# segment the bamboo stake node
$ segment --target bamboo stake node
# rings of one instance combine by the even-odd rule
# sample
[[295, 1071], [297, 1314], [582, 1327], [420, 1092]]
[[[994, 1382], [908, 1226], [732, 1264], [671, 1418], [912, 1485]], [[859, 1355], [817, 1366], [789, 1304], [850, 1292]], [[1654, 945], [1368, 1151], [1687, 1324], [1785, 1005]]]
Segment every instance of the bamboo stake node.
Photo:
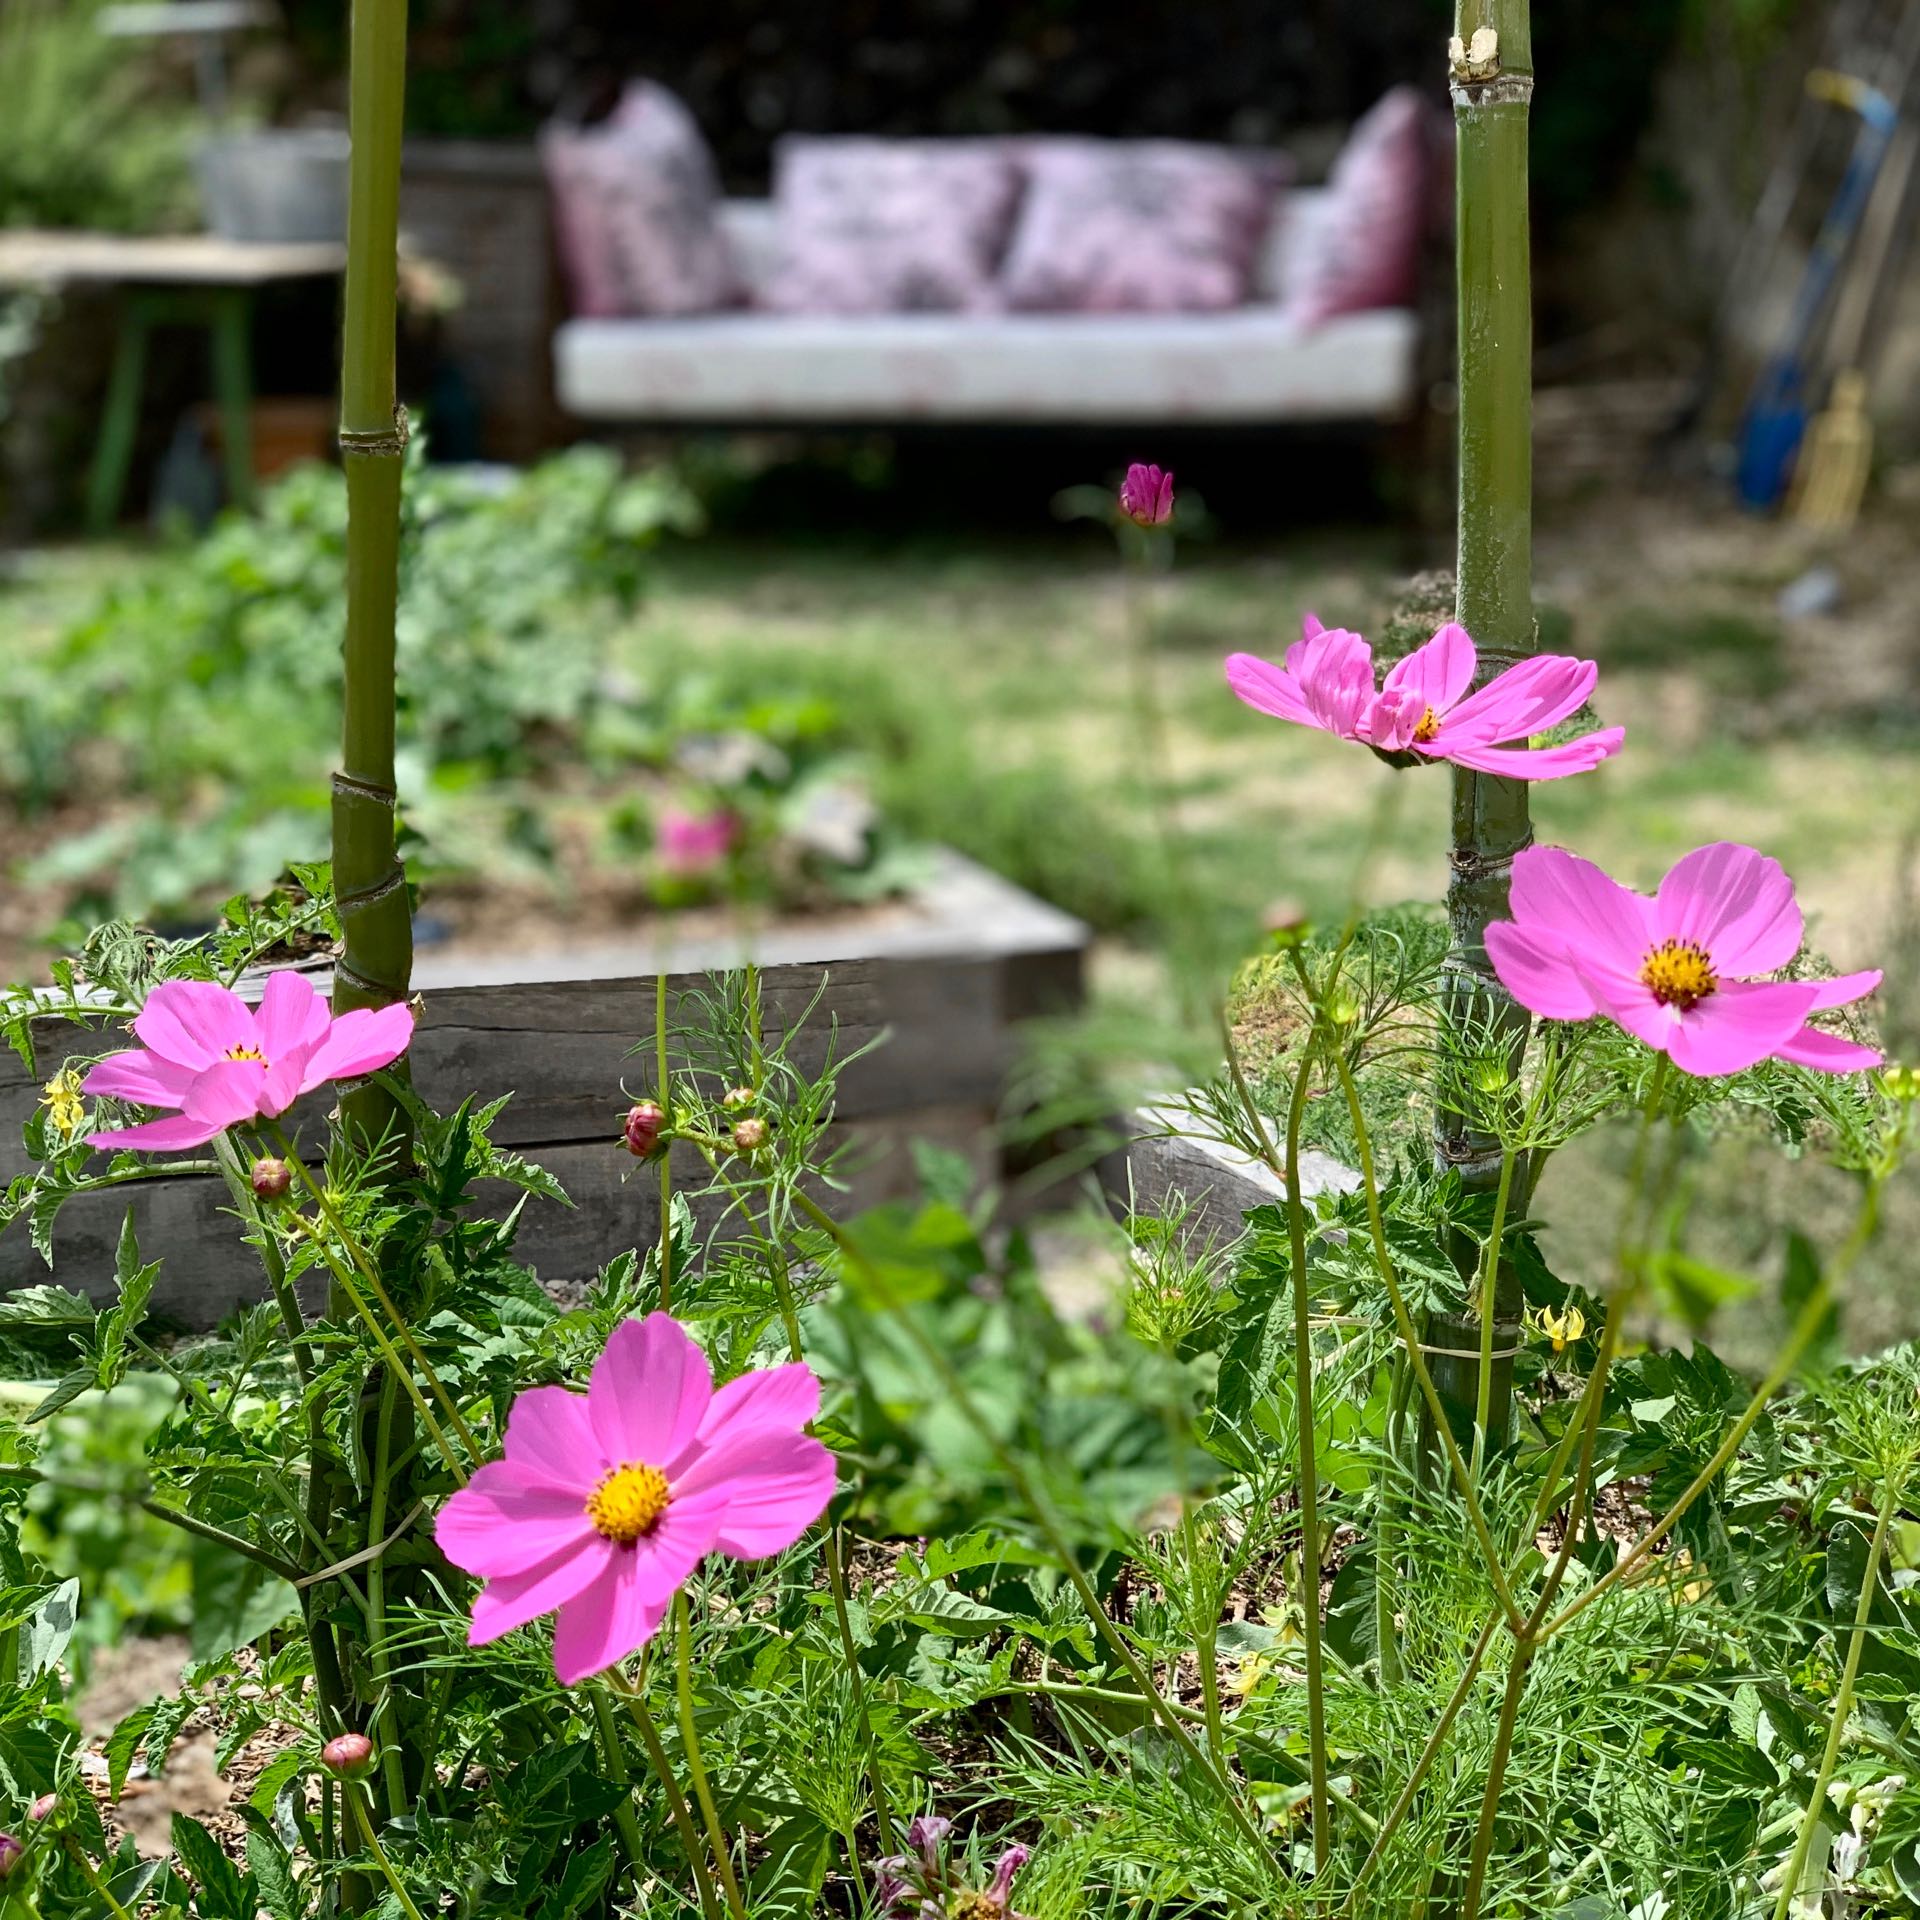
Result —
[[410, 423], [405, 405], [395, 404], [392, 425], [388, 428], [356, 431], [342, 427], [337, 434], [338, 446], [343, 456], [376, 456], [393, 457], [404, 453], [410, 437]]

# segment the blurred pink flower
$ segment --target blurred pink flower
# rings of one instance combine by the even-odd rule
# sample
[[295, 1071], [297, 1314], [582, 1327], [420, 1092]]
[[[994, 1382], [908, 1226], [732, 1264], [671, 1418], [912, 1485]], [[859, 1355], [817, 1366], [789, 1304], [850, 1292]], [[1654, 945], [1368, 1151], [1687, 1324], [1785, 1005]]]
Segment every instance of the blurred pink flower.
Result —
[[280, 1115], [295, 1099], [328, 1081], [356, 1077], [388, 1065], [406, 1050], [413, 1032], [413, 1014], [405, 1004], [351, 1011], [335, 1019], [309, 980], [295, 972], [272, 973], [257, 1009], [228, 989], [209, 982], [169, 981], [154, 989], [132, 1026], [143, 1046], [113, 1054], [95, 1064], [83, 1083], [84, 1092], [172, 1112], [176, 1116], [86, 1136], [95, 1147], [169, 1151], [202, 1145], [236, 1123]]
[[683, 878], [705, 874], [723, 862], [738, 838], [739, 820], [730, 810], [718, 808], [697, 812], [669, 804], [660, 811], [656, 821], [655, 854], [664, 871]]
[[1501, 982], [1521, 1005], [1546, 1018], [1578, 1021], [1602, 1014], [1697, 1077], [1735, 1073], [1771, 1057], [1835, 1073], [1877, 1066], [1879, 1053], [1807, 1024], [1810, 1013], [1849, 1004], [1872, 992], [1883, 976], [1872, 970], [1821, 982], [1763, 980], [1787, 965], [1799, 950], [1804, 926], [1791, 883], [1778, 863], [1745, 846], [1721, 842], [1698, 849], [1675, 863], [1652, 899], [1619, 885], [1595, 865], [1559, 849], [1531, 846], [1514, 859], [1509, 919], [1490, 924], [1485, 944]]
[[1139, 525], [1146, 527], [1165, 525], [1172, 517], [1174, 508], [1174, 475], [1155, 464], [1133, 463], [1129, 468], [1119, 490], [1118, 503], [1122, 513]]
[[715, 1393], [704, 1353], [673, 1317], [658, 1312], [617, 1327], [594, 1368], [584, 1397], [554, 1385], [523, 1391], [508, 1416], [504, 1460], [486, 1464], [447, 1502], [436, 1522], [437, 1543], [450, 1561], [487, 1583], [474, 1602], [469, 1644], [487, 1644], [557, 1608], [554, 1668], [567, 1686], [625, 1659], [653, 1637], [675, 1594], [709, 1551], [755, 1560], [791, 1547], [824, 1512], [836, 1485], [833, 1455], [801, 1430], [819, 1409], [819, 1381], [802, 1362], [749, 1372]]
[[1591, 770], [1619, 749], [1625, 729], [1606, 728], [1565, 744], [1539, 750], [1501, 745], [1546, 730], [1578, 711], [1592, 691], [1598, 672], [1594, 663], [1557, 655], [1535, 655], [1505, 669], [1477, 691], [1470, 691], [1478, 659], [1467, 630], [1452, 622], [1391, 668], [1377, 693], [1369, 643], [1349, 630], [1327, 629], [1308, 614], [1301, 641], [1289, 650], [1282, 667], [1242, 652], [1228, 657], [1225, 676], [1234, 695], [1257, 710], [1387, 751], [1447, 761], [1491, 774], [1537, 781]]

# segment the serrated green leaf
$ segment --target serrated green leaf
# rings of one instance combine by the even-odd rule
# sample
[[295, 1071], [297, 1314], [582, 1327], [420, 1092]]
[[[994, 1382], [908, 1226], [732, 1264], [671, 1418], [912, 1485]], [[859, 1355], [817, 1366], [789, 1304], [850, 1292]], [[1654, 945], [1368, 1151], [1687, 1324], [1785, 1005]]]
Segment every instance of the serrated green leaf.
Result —
[[171, 1816], [172, 1847], [180, 1863], [199, 1889], [196, 1911], [199, 1920], [254, 1920], [254, 1904], [250, 1889], [209, 1830], [193, 1817], [177, 1812]]

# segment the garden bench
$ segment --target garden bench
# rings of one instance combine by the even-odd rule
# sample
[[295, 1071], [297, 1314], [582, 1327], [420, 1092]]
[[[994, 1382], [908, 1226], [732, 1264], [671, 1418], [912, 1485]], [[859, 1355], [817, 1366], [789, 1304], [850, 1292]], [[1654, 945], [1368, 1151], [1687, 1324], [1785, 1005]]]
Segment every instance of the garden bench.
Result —
[[[1402, 422], [1417, 412], [1421, 388], [1421, 315], [1412, 307], [1358, 312], [1303, 328], [1284, 312], [1290, 233], [1315, 217], [1320, 194], [1304, 188], [1289, 194], [1266, 245], [1252, 303], [1226, 312], [1097, 314], [912, 312], [850, 317], [737, 310], [685, 318], [572, 319], [559, 326], [554, 343], [555, 384], [563, 407], [584, 419], [613, 422], [736, 425], [1181, 423], [1235, 425]], [[765, 284], [775, 240], [773, 203], [738, 199], [722, 210], [735, 258], [750, 286]]]

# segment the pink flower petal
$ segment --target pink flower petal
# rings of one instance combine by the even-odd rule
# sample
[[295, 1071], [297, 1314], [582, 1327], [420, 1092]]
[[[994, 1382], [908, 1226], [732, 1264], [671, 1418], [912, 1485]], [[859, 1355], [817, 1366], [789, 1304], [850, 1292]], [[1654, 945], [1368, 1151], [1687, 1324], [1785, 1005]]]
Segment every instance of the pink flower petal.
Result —
[[1322, 629], [1307, 636], [1288, 651], [1285, 666], [1299, 688], [1314, 725], [1345, 739], [1357, 739], [1360, 716], [1376, 697], [1370, 646], [1360, 635], [1344, 629]]
[[258, 1045], [253, 1015], [239, 996], [210, 982], [168, 981], [155, 988], [133, 1023], [133, 1031], [146, 1047], [172, 1063], [198, 1071], [228, 1057], [235, 1050]]
[[748, 1432], [697, 1457], [675, 1483], [676, 1501], [683, 1491], [690, 1497], [706, 1492], [725, 1492], [726, 1506], [716, 1542], [721, 1551], [738, 1558], [761, 1558], [791, 1547], [824, 1512], [836, 1489], [835, 1457], [820, 1442], [804, 1434], [765, 1428]]
[[270, 1065], [277, 1065], [288, 1055], [313, 1049], [326, 1036], [331, 1022], [327, 1005], [308, 978], [292, 971], [282, 970], [271, 973], [254, 1017], [260, 1046]]
[[1509, 894], [1510, 912], [1523, 931], [1536, 936], [1551, 936], [1565, 943], [1570, 953], [1591, 955], [1618, 972], [1636, 976], [1654, 940], [1651, 902], [1619, 884], [1592, 862], [1556, 847], [1530, 846], [1515, 857]]
[[505, 1452], [508, 1463], [559, 1485], [578, 1489], [582, 1500], [617, 1463], [602, 1450], [592, 1425], [586, 1397], [559, 1386], [540, 1386], [522, 1391], [512, 1404], [505, 1432]]
[[1242, 652], [1229, 655], [1225, 665], [1225, 676], [1230, 690], [1244, 703], [1257, 710], [1299, 725], [1318, 727], [1321, 723], [1307, 705], [1300, 688], [1287, 671], [1253, 655]]
[[308, 1058], [303, 1071], [301, 1091], [310, 1091], [324, 1082], [368, 1074], [390, 1064], [408, 1049], [415, 1023], [409, 1007], [397, 1004], [379, 1009], [354, 1009], [332, 1021], [330, 1030]]
[[1599, 1012], [1657, 1051], [1668, 1052], [1680, 1016], [1675, 1008], [1657, 1000], [1638, 978], [1589, 961], [1575, 949], [1572, 954], [1573, 961]]
[[676, 1466], [690, 1466], [696, 1453], [731, 1443], [745, 1435], [761, 1431], [797, 1432], [818, 1415], [821, 1384], [806, 1363], [793, 1362], [748, 1372], [718, 1390], [707, 1409], [695, 1437]]
[[1814, 1070], [1839, 1073], [1870, 1069], [1882, 1064], [1884, 1056], [1876, 1050], [1808, 1025], [1786, 1043], [1774, 1049], [1773, 1057]]
[[1624, 727], [1607, 728], [1554, 747], [1538, 749], [1512, 748], [1487, 745], [1456, 745], [1448, 739], [1443, 725], [1442, 733], [1416, 748], [1429, 756], [1500, 777], [1536, 781], [1563, 778], [1593, 770], [1618, 751], [1624, 737]]
[[435, 1538], [446, 1558], [470, 1573], [485, 1577], [506, 1576], [602, 1539], [585, 1510], [586, 1489], [559, 1484], [512, 1461], [494, 1461], [480, 1467], [469, 1482], [450, 1497], [435, 1521]]
[[1814, 983], [1818, 989], [1814, 1004], [1815, 1010], [1827, 1010], [1851, 1004], [1875, 991], [1881, 983], [1884, 974], [1878, 969], [1853, 973]]
[[1521, 661], [1503, 671], [1444, 716], [1441, 734], [1457, 744], [1479, 746], [1522, 740], [1561, 722], [1579, 709], [1591, 693], [1598, 677], [1595, 663], [1557, 655], [1537, 655]]
[[149, 1107], [179, 1108], [193, 1080], [195, 1070], [175, 1064], [143, 1049], [129, 1049], [105, 1057], [94, 1065], [82, 1082], [82, 1092], [99, 1097], [110, 1097]]
[[629, 1320], [616, 1328], [592, 1370], [588, 1396], [590, 1419], [605, 1456], [616, 1463], [644, 1463], [662, 1467], [676, 1459], [697, 1430], [712, 1398], [711, 1374], [703, 1351], [670, 1315], [657, 1311], [642, 1321]]
[[1573, 1021], [1588, 1019], [1596, 1012], [1595, 1004], [1561, 941], [1508, 921], [1497, 921], [1487, 927], [1484, 942], [1498, 978], [1519, 1005], [1544, 1018]]
[[518, 1571], [492, 1578], [475, 1598], [468, 1644], [482, 1646], [570, 1601], [609, 1574], [618, 1547], [593, 1532], [579, 1548], [567, 1549]]
[[1679, 860], [1661, 883], [1657, 896], [1656, 925], [1659, 937], [1696, 944], [1709, 952], [1720, 975], [1749, 976], [1772, 972], [1791, 961], [1802, 943], [1803, 925], [1791, 884], [1779, 863], [1746, 846], [1721, 841], [1698, 849]]
[[1668, 1049], [1676, 1065], [1698, 1078], [1737, 1073], [1775, 1054], [1799, 1034], [1812, 1003], [1812, 989], [1795, 984], [1723, 981], [1716, 991], [1680, 1017]]
[[635, 1562], [630, 1554], [617, 1557], [606, 1575], [559, 1609], [554, 1638], [554, 1668], [561, 1685], [571, 1686], [622, 1661], [639, 1651], [655, 1634], [671, 1606], [671, 1595], [650, 1599], [634, 1576]]
[[218, 1123], [183, 1116], [150, 1121], [122, 1129], [98, 1131], [85, 1136], [89, 1145], [108, 1152], [127, 1150], [165, 1152], [182, 1150], [206, 1144], [225, 1129]]
[[1358, 736], [1384, 751], [1399, 752], [1414, 744], [1415, 736], [1427, 712], [1426, 703], [1402, 689], [1389, 688], [1377, 695], [1364, 710], [1357, 724]]
[[1425, 709], [1431, 708], [1437, 716], [1444, 716], [1465, 694], [1472, 680], [1477, 662], [1476, 650], [1464, 627], [1452, 621], [1439, 628], [1430, 640], [1395, 664], [1384, 677], [1383, 692], [1403, 692], [1415, 705], [1415, 724]]
[[216, 1063], [195, 1076], [182, 1102], [183, 1112], [193, 1119], [214, 1122], [218, 1130], [256, 1118], [270, 1110], [263, 1104], [268, 1070], [258, 1060], [233, 1060]]

